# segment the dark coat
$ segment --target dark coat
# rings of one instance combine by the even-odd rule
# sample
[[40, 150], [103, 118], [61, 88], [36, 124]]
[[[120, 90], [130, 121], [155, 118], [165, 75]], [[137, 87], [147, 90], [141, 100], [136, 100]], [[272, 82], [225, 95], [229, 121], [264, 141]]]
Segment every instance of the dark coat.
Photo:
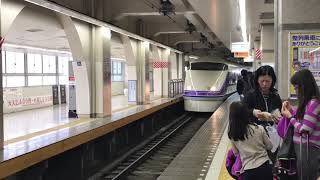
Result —
[[245, 94], [243, 101], [248, 106], [249, 110], [249, 116], [252, 121], [258, 124], [263, 124], [262, 121], [258, 121], [258, 119], [254, 116], [253, 115], [253, 109], [258, 109], [262, 111], [263, 112], [268, 110], [269, 113], [278, 108], [279, 110], [280, 111], [281, 111], [282, 103], [281, 99], [276, 89], [271, 90], [271, 91], [267, 100], [267, 102], [266, 103], [262, 94], [259, 89], [254, 89]]

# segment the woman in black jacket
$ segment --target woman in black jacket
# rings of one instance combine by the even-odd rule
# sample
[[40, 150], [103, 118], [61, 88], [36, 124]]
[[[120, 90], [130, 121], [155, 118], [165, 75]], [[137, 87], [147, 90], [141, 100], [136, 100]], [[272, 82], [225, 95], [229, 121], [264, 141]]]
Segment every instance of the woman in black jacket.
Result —
[[252, 121], [258, 124], [264, 125], [272, 124], [274, 119], [272, 117], [269, 113], [270, 113], [277, 109], [280, 111], [282, 106], [282, 101], [274, 86], [276, 82], [276, 77], [273, 68], [267, 65], [266, 66], [262, 66], [255, 71], [254, 84], [255, 86], [253, 90], [249, 91], [244, 97], [243, 102], [246, 103], [249, 109], [250, 115]]
[[[273, 68], [267, 65], [266, 66], [262, 66], [255, 71], [254, 81], [254, 85], [255, 85], [254, 89], [245, 94], [243, 101], [248, 106], [249, 110], [249, 116], [251, 121], [256, 124], [261, 125], [267, 130], [266, 126], [270, 126], [275, 122], [277, 123], [278, 119], [271, 115], [272, 112], [276, 110], [280, 112], [282, 105], [282, 101], [274, 86], [276, 82], [276, 77]], [[269, 157], [273, 163], [275, 163], [276, 157], [276, 152], [272, 153], [273, 152], [269, 151], [268, 152]]]

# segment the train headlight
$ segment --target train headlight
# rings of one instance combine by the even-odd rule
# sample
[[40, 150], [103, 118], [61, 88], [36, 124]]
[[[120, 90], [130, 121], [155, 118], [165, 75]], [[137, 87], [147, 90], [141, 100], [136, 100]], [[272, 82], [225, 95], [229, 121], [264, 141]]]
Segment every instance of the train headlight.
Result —
[[191, 86], [187, 86], [186, 89], [187, 90], [192, 90]]
[[213, 85], [210, 89], [210, 91], [216, 91], [218, 89], [214, 86]]

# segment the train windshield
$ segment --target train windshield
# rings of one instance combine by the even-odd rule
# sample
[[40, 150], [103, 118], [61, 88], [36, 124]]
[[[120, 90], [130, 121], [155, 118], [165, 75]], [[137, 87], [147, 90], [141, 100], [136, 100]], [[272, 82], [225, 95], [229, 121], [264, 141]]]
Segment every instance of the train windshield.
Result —
[[226, 64], [220, 63], [203, 62], [199, 62], [195, 63], [190, 63], [190, 67], [187, 69], [192, 70], [206, 70], [215, 71], [228, 70], [228, 66]]

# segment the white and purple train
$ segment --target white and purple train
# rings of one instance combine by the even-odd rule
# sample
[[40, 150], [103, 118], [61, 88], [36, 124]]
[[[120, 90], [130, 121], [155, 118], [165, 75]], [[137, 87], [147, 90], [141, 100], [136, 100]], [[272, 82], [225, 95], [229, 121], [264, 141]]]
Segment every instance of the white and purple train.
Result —
[[186, 111], [203, 112], [214, 112], [223, 101], [232, 94], [236, 91], [235, 85], [231, 85], [229, 75], [228, 69], [228, 65], [224, 63], [210, 62], [191, 62], [189, 67], [186, 72], [184, 90], [184, 95], [183, 93], [184, 101], [184, 106]]

